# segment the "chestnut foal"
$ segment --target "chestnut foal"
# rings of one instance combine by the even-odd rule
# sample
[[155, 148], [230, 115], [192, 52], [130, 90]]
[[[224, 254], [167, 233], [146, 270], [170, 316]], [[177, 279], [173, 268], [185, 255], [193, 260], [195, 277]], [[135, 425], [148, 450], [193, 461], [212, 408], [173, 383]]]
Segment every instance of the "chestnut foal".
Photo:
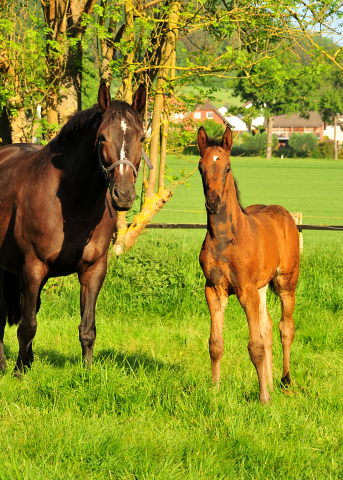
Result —
[[220, 143], [210, 140], [202, 126], [198, 132], [198, 145], [201, 156], [199, 168], [202, 178], [207, 210], [207, 232], [200, 254], [200, 263], [206, 278], [205, 294], [211, 316], [211, 329], [209, 341], [209, 348], [212, 366], [212, 381], [219, 386], [220, 366], [224, 348], [223, 334], [224, 314], [229, 295], [236, 295], [245, 312], [249, 327], [249, 337], [248, 350], [258, 376], [261, 404], [267, 403], [270, 399], [267, 387], [267, 381], [271, 392], [273, 388], [272, 371], [272, 323], [266, 305], [266, 292], [271, 281], [281, 301], [282, 315], [279, 327], [283, 351], [283, 370], [282, 383], [290, 384], [289, 364], [290, 356], [290, 348], [294, 338], [294, 324], [292, 316], [295, 303], [295, 291], [299, 273], [299, 244], [297, 228], [289, 212], [279, 205], [254, 205], [243, 209], [239, 202], [239, 195], [231, 169], [229, 154], [232, 146], [232, 131], [227, 127]]

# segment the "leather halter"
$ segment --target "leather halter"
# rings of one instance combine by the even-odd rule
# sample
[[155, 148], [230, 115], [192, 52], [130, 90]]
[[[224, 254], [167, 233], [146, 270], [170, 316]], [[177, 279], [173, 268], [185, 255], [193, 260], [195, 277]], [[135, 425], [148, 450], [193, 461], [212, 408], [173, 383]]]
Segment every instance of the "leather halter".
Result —
[[[123, 159], [116, 162], [111, 165], [107, 168], [104, 165], [102, 161], [101, 150], [100, 145], [101, 147], [101, 143], [99, 140], [98, 145], [98, 154], [99, 164], [109, 188], [110, 189], [109, 181], [108, 180], [109, 174], [117, 165], [124, 164], [130, 165], [132, 169], [135, 177], [135, 182], [136, 182], [140, 168], [139, 168], [138, 172], [137, 170], [133, 163], [126, 159]], [[142, 148], [142, 155], [149, 169], [153, 169], [153, 166], [149, 158]]]

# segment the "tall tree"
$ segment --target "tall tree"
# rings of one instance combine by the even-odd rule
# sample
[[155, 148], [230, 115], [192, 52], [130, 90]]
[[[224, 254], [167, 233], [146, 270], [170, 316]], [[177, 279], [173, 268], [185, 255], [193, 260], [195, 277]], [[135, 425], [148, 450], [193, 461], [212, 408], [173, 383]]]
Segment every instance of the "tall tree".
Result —
[[334, 125], [334, 157], [336, 161], [338, 158], [337, 131], [337, 115], [343, 113], [343, 82], [342, 71], [332, 64], [330, 68], [327, 69], [324, 85], [321, 86], [318, 102], [318, 110], [323, 121]]
[[306, 115], [310, 110], [315, 109], [315, 97], [314, 93], [318, 89], [319, 81], [319, 76], [313, 73], [311, 69], [300, 64], [296, 55], [291, 63], [289, 60], [290, 55], [295, 55], [287, 52], [276, 59], [264, 60], [256, 65], [252, 69], [241, 71], [238, 75], [238, 79], [234, 89], [234, 95], [239, 96], [244, 102], [251, 101], [254, 107], [262, 111], [264, 116], [267, 120], [267, 129], [268, 135], [266, 157], [267, 159], [271, 158], [272, 150], [272, 136], [273, 120], [275, 115], [299, 113]]
[[47, 119], [50, 124], [63, 123], [74, 113], [81, 109], [81, 85], [82, 81], [83, 37], [87, 25], [82, 21], [83, 15], [88, 15], [92, 13], [96, 0], [41, 0], [45, 21], [47, 26], [46, 33], [46, 65], [47, 77], [46, 81], [49, 91], [46, 101]]

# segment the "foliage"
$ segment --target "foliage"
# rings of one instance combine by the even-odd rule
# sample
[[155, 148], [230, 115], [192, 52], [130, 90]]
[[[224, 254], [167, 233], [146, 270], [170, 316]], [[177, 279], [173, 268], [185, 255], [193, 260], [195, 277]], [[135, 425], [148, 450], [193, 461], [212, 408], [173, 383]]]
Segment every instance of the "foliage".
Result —
[[317, 137], [312, 133], [303, 133], [305, 134], [293, 132], [290, 136], [288, 144], [297, 154], [299, 154], [305, 151], [312, 151], [317, 147], [318, 141]]
[[[238, 144], [234, 144], [231, 152], [232, 156], [249, 155], [265, 155], [267, 147], [267, 131], [262, 133], [258, 133], [254, 135], [245, 133], [242, 137], [243, 139], [242, 143]], [[272, 140], [272, 149], [276, 149], [279, 143], [277, 136], [273, 133]]]

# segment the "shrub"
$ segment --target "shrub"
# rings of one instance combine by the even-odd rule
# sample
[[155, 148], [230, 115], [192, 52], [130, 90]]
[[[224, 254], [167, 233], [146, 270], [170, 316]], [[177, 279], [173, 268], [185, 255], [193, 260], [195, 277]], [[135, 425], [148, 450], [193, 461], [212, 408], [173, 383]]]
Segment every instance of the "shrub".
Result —
[[334, 158], [334, 141], [332, 140], [327, 139], [318, 143], [318, 145], [315, 151], [313, 153], [318, 156], [313, 157], [315, 158]]
[[313, 150], [317, 147], [318, 141], [316, 136], [312, 133], [304, 133], [304, 134], [293, 132], [290, 137], [288, 143], [291, 148], [299, 155], [303, 156], [304, 154], [308, 157], [308, 152]]
[[[234, 146], [231, 152], [232, 156], [236, 156], [244, 154], [249, 155], [264, 155], [266, 151], [267, 145], [267, 132], [263, 132], [262, 134], [258, 133], [255, 135], [244, 133], [242, 137], [243, 137], [243, 143], [240, 145]], [[272, 149], [275, 149], [278, 145], [278, 140], [277, 136], [273, 133], [272, 140]]]

